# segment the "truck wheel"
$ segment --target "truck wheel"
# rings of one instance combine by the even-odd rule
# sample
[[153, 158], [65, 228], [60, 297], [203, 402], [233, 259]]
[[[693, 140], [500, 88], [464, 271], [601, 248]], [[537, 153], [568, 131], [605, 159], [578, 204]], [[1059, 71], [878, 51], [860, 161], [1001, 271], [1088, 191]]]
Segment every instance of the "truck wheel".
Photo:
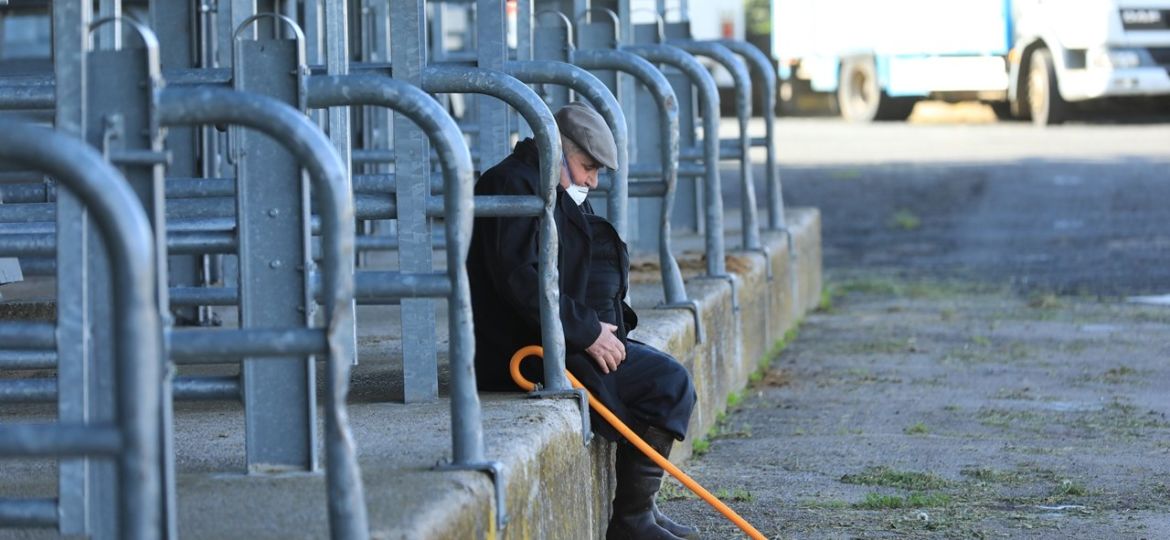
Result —
[[1006, 101], [995, 101], [986, 103], [993, 112], [998, 121], [1009, 121], [1015, 119], [1015, 116], [1013, 115], [1010, 103]]
[[843, 59], [837, 93], [839, 109], [843, 118], [856, 122], [866, 122], [892, 120], [904, 120], [909, 117], [917, 100], [916, 98], [891, 98], [881, 89], [877, 76], [874, 60], [868, 56]]
[[1039, 126], [1061, 124], [1067, 119], [1069, 111], [1069, 104], [1061, 97], [1051, 52], [1043, 47], [1034, 51], [1031, 58], [1027, 82], [1027, 102], [1033, 124]]

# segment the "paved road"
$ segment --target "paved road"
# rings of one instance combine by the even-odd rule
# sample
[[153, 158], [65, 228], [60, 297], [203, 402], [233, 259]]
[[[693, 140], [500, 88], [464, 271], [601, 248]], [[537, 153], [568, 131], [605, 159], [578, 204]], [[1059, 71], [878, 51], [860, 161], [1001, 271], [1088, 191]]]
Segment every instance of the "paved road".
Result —
[[[857, 125], [833, 119], [784, 119], [778, 125], [782, 181], [787, 205], [819, 207], [823, 214], [825, 262], [829, 269], [895, 269], [910, 275], [956, 276], [1011, 283], [1025, 290], [1111, 294], [1170, 293], [1170, 162], [1170, 123], [1080, 123], [1041, 130], [1024, 123], [948, 123], [946, 110], [928, 123]], [[736, 182], [725, 182], [730, 205], [739, 199]], [[734, 179], [734, 163], [724, 167], [726, 178]], [[758, 166], [755, 176], [760, 183], [764, 171]]]
[[[1170, 404], [1165, 397], [1168, 307], [1127, 304], [1117, 294], [1170, 292], [1170, 123], [1126, 124], [1081, 123], [1042, 131], [1023, 124], [957, 124], [939, 120], [922, 124], [852, 125], [834, 120], [783, 120], [780, 125], [785, 194], [789, 205], [820, 207], [823, 217], [824, 257], [834, 307], [809, 316], [798, 336], [732, 407], [732, 412], [706, 437], [706, 453], [684, 467], [772, 538], [900, 538], [1141, 539], [1170, 538], [1167, 455], [1170, 451]], [[701, 527], [705, 538], [736, 538], [739, 531], [672, 482], [659, 499], [665, 511]]]

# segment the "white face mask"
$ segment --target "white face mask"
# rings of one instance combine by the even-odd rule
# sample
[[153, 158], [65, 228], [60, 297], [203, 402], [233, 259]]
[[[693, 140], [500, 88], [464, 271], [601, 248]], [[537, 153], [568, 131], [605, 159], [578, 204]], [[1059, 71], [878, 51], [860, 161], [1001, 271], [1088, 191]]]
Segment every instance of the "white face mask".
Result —
[[589, 187], [576, 184], [573, 178], [571, 170], [568, 166], [566, 158], [562, 155], [563, 166], [569, 179], [569, 186], [565, 190], [572, 200], [579, 206], [585, 201], [589, 192]]

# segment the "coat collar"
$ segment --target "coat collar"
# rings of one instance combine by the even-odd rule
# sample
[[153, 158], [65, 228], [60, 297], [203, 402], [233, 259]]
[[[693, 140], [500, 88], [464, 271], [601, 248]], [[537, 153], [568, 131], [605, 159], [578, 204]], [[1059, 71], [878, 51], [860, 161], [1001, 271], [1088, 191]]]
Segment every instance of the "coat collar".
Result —
[[[583, 210], [592, 213], [592, 209], [588, 202], [584, 203], [582, 207], [578, 207], [566, 193], [563, 188], [558, 185], [557, 190], [557, 204], [566, 220], [576, 226], [588, 236], [591, 232], [588, 224], [582, 214]], [[532, 167], [537, 172], [534, 176], [536, 183], [533, 187], [537, 193], [542, 193], [539, 174], [539, 151], [535, 142], [531, 137], [517, 143], [513, 152], [513, 156], [520, 161]]]

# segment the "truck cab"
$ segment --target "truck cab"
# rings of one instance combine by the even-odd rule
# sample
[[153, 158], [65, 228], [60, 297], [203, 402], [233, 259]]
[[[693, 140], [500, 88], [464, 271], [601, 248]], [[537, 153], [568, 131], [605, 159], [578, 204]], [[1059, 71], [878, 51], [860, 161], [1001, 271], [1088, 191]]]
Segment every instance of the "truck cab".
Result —
[[1008, 57], [1010, 74], [1009, 98], [1013, 115], [1044, 125], [1061, 123], [1068, 117], [1071, 103], [1106, 98], [1146, 96], [1170, 103], [1170, 0], [1086, 0], [1075, 2], [1061, 2], [1050, 0], [1018, 0], [1012, 4], [1016, 38]]
[[1038, 125], [1058, 124], [1068, 118], [1073, 103], [1114, 97], [1143, 96], [1166, 102], [1170, 99], [1170, 0], [959, 0], [941, 3], [935, 0], [773, 0], [773, 53], [779, 63], [781, 105], [796, 103], [801, 92], [835, 96], [835, 105], [844, 118], [855, 121], [900, 120], [907, 118], [916, 102], [925, 98], [952, 101], [976, 100], [989, 104], [1000, 118], [1029, 118]]

